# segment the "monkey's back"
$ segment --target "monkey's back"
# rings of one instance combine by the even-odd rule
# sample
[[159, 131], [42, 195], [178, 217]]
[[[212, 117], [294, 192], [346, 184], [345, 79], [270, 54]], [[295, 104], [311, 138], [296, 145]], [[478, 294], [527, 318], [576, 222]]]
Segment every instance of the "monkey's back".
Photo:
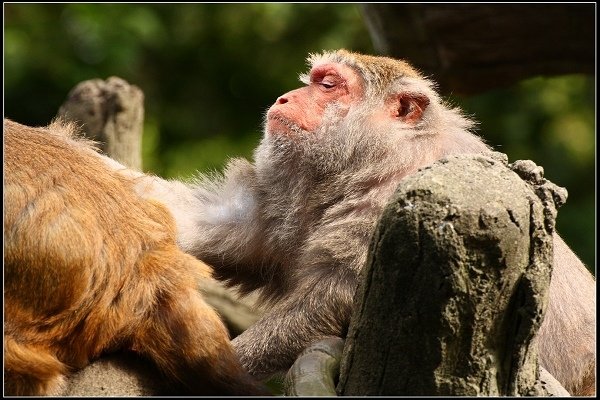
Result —
[[155, 302], [158, 283], [168, 283], [161, 290], [195, 286], [199, 277], [210, 275], [209, 267], [176, 249], [174, 221], [164, 207], [155, 202], [138, 199], [127, 179], [110, 170], [87, 142], [71, 138], [67, 128], [60, 126], [56, 129], [32, 128], [4, 120], [4, 239], [5, 315], [7, 335], [17, 332], [20, 340], [57, 347], [59, 357], [80, 366], [121, 337], [126, 337]]

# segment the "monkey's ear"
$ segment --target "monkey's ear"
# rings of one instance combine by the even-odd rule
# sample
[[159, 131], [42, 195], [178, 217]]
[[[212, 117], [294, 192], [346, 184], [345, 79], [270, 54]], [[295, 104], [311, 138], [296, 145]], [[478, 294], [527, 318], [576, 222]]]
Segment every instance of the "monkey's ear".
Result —
[[406, 92], [396, 94], [393, 98], [394, 108], [393, 107], [394, 117], [410, 124], [414, 124], [421, 120], [424, 111], [430, 102], [429, 98], [425, 95], [421, 93]]

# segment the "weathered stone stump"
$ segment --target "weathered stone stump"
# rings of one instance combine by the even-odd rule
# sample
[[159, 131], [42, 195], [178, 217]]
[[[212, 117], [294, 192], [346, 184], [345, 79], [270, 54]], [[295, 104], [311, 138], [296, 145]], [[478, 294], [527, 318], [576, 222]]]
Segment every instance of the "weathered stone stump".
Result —
[[91, 397], [111, 396], [122, 397], [167, 395], [165, 381], [161, 374], [151, 363], [132, 354], [117, 353], [112, 355], [108, 355], [92, 363], [83, 369], [70, 376], [62, 395], [72, 397]]
[[536, 351], [531, 342], [541, 324], [547, 300], [546, 293], [550, 282], [555, 209], [565, 201], [567, 192], [542, 178], [542, 169], [531, 162], [519, 162], [508, 168], [505, 155], [495, 153], [491, 155], [457, 156], [442, 160], [405, 179], [386, 209], [377, 228], [359, 290], [341, 364], [341, 373], [337, 390], [340, 395], [490, 396], [547, 395], [540, 382]]
[[67, 99], [59, 110], [57, 116], [80, 123], [87, 137], [98, 142], [102, 151], [121, 163], [135, 170], [142, 170], [141, 148], [144, 114], [144, 94], [138, 87], [129, 83], [118, 77], [109, 77], [106, 81], [98, 79], [84, 81], [75, 86], [69, 94]]

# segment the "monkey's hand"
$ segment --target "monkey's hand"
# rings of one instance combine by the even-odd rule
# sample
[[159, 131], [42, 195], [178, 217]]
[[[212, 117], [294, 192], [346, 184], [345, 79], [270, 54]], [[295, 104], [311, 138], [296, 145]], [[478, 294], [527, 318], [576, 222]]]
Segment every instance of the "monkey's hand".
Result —
[[239, 336], [233, 340], [234, 347], [244, 367], [256, 378], [264, 379], [276, 373], [287, 371], [302, 351], [314, 341], [329, 337], [345, 337], [351, 313], [355, 288], [356, 278], [349, 268], [328, 269], [328, 277], [324, 279], [323, 274], [314, 277], [309, 282], [305, 282], [285, 300], [272, 308], [261, 319]]

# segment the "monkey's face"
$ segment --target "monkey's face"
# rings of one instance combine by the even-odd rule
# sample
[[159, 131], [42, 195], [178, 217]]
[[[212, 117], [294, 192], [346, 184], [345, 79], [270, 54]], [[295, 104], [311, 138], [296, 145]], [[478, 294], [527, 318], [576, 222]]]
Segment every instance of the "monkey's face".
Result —
[[[259, 175], [294, 181], [309, 175], [322, 180], [326, 177], [344, 174], [353, 175], [359, 170], [377, 165], [393, 167], [399, 165], [397, 154], [408, 148], [411, 138], [424, 130], [424, 113], [430, 102], [430, 90], [426, 80], [411, 77], [404, 63], [392, 63], [389, 59], [374, 57], [361, 58], [344, 51], [311, 56], [308, 60], [311, 65], [310, 72], [299, 78], [306, 85], [280, 96], [267, 112], [265, 120], [265, 134], [255, 153], [255, 162]], [[373, 71], [386, 70], [385, 79], [373, 80]], [[410, 151], [407, 158], [414, 156]]]
[[361, 99], [363, 92], [363, 86], [361, 78], [353, 69], [345, 65], [336, 63], [325, 63], [313, 66], [309, 74], [300, 77], [305, 86], [291, 91], [279, 97], [268, 111], [265, 130], [267, 135], [276, 135], [292, 136], [312, 133], [332, 118], [338, 120], [347, 114], [350, 107]]

